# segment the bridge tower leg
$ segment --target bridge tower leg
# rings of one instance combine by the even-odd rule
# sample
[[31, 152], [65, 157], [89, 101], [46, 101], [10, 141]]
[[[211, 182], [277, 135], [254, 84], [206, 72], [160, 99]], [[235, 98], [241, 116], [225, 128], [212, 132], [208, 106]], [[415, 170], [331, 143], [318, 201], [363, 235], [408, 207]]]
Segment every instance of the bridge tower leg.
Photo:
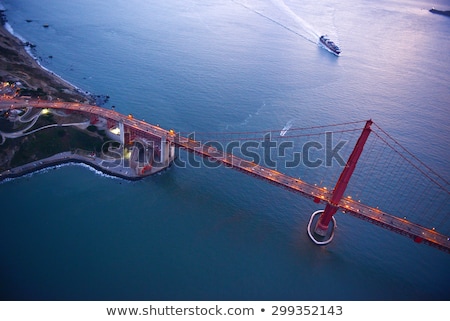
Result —
[[[330, 201], [320, 215], [314, 230], [317, 235], [324, 237], [327, 235], [330, 222], [333, 218], [333, 215], [337, 212], [339, 203], [345, 191], [351, 177], [356, 167], [357, 162], [362, 152], [371, 131], [372, 120], [368, 120], [347, 162], [336, 184]], [[319, 244], [328, 244], [331, 240], [330, 238], [328, 242], [315, 242]], [[318, 214], [318, 211], [312, 215]]]
[[123, 146], [125, 143], [125, 134], [124, 125], [122, 121], [120, 121], [118, 125], [119, 125], [120, 135], [120, 141]]
[[166, 135], [163, 135], [161, 138], [161, 144], [160, 148], [161, 152], [160, 156], [161, 158], [161, 162], [163, 165], [164, 166], [168, 166], [169, 162], [169, 143]]

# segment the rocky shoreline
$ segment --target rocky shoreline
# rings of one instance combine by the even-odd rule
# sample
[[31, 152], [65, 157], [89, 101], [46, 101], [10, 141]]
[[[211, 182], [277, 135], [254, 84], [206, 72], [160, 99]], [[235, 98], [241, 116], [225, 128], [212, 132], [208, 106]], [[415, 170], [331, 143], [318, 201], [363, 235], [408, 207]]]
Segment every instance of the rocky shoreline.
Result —
[[36, 93], [41, 98], [50, 100], [57, 98], [66, 101], [93, 102], [94, 98], [85, 93], [80, 92], [80, 90], [49, 71], [43, 69], [35, 59], [26, 51], [25, 47], [30, 45], [23, 42], [8, 31], [3, 24], [0, 27], [0, 81], [5, 82], [20, 83], [22, 87], [32, 93]]
[[123, 167], [116, 167], [108, 169], [101, 165], [101, 159], [93, 157], [83, 156], [76, 153], [68, 152], [63, 152], [44, 159], [13, 168], [4, 172], [0, 173], [0, 182], [9, 179], [18, 178], [44, 169], [66, 164], [85, 164], [105, 174], [129, 180], [138, 180], [143, 177], [135, 174], [131, 169], [127, 169]]
[[[128, 180], [135, 181], [142, 179], [144, 176], [136, 174], [134, 170], [128, 167], [121, 165], [107, 167], [102, 164], [104, 161], [103, 159], [95, 156], [83, 155], [83, 152], [64, 152], [56, 154], [50, 157], [35, 161], [0, 173], [0, 182], [10, 179], [18, 178], [41, 170], [66, 164], [84, 164], [107, 175]], [[168, 168], [165, 167], [154, 167], [151, 174], [155, 174]]]
[[[63, 79], [42, 67], [26, 50], [28, 43], [24, 43], [9, 32], [5, 26], [7, 20], [4, 11], [0, 10], [1, 15], [0, 36], [0, 83], [11, 83], [17, 92], [10, 94], [16, 97], [26, 99], [28, 94], [32, 98], [39, 97], [40, 99], [87, 103], [93, 105], [97, 103], [99, 96], [94, 96], [83, 92]], [[77, 152], [72, 150], [55, 154], [48, 157], [34, 160], [25, 164], [5, 169], [0, 172], [0, 181], [20, 177], [47, 168], [69, 163], [81, 163], [89, 166], [108, 175], [130, 180], [137, 180], [143, 178], [130, 168], [123, 165], [107, 166], [103, 158], [88, 155], [85, 151]], [[6, 146], [0, 146], [0, 153], [11, 160], [14, 154]], [[152, 174], [158, 172], [164, 168], [154, 168]], [[9, 99], [9, 97], [1, 98], [0, 99]]]

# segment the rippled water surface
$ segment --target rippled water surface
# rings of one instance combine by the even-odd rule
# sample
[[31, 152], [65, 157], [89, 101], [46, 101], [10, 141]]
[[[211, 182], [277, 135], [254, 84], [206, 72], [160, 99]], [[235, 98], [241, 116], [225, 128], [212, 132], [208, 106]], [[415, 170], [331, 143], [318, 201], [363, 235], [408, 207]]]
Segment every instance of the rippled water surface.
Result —
[[[416, 155], [448, 179], [450, 78], [450, 18], [428, 13], [430, 5], [425, 1], [404, 0], [386, 1], [351, 1], [229, 0], [109, 1], [3, 0], [10, 24], [15, 32], [36, 45], [35, 53], [43, 65], [84, 90], [111, 96], [106, 107], [116, 106], [116, 110], [180, 132], [238, 132], [316, 126], [371, 118]], [[0, 230], [0, 298], [17, 300], [378, 300], [448, 300], [450, 257], [444, 253], [349, 216], [337, 214], [338, 227], [334, 241], [326, 247], [316, 247], [308, 238], [305, 229], [311, 213], [321, 207], [312, 201], [226, 168], [206, 169], [172, 167], [160, 175], [133, 182], [107, 177], [81, 166], [65, 166], [0, 184], [1, 219]], [[342, 55], [338, 58], [317, 45], [317, 36], [326, 33], [341, 46]], [[449, 11], [448, 2], [440, 0], [441, 7]], [[406, 201], [397, 206], [408, 208], [410, 202]]]

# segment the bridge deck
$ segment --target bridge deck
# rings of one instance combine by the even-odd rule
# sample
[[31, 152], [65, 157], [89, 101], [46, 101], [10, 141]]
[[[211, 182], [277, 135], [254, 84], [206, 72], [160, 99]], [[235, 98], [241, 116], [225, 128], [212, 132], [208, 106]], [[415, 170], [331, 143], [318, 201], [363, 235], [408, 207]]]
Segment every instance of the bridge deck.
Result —
[[[124, 126], [128, 126], [142, 133], [144, 137], [146, 133], [166, 137], [177, 146], [200, 155], [220, 162], [227, 166], [252, 176], [256, 177], [285, 188], [291, 191], [316, 200], [321, 203], [328, 203], [332, 196], [331, 192], [320, 187], [309, 184], [299, 179], [284, 174], [275, 170], [248, 161], [232, 154], [228, 154], [213, 147], [204, 145], [200, 142], [176, 135], [172, 132], [137, 119], [101, 107], [78, 103], [55, 102], [35, 100], [31, 102], [20, 100], [1, 99], [0, 104], [0, 109], [14, 109], [28, 107], [65, 109], [93, 114], [119, 122], [123, 122]], [[418, 242], [422, 242], [444, 251], [450, 253], [450, 238], [437, 232], [406, 220], [386, 213], [348, 198], [341, 200], [338, 206], [340, 210], [356, 217], [411, 238]]]
[[[197, 141], [182, 137], [176, 143], [178, 146], [195, 153], [221, 162], [225, 165], [233, 168], [245, 173], [281, 186], [293, 192], [299, 193], [306, 197], [315, 199], [322, 203], [326, 203], [330, 201], [332, 196], [331, 192], [323, 188], [309, 184], [299, 179], [284, 174], [275, 170], [255, 164], [231, 154], [227, 154], [214, 148], [203, 145]], [[450, 242], [449, 238], [431, 229], [426, 228], [402, 218], [397, 217], [384, 212], [376, 208], [370, 207], [352, 199], [342, 199], [338, 205], [339, 209], [354, 216], [416, 240], [418, 242], [422, 242], [450, 253]]]

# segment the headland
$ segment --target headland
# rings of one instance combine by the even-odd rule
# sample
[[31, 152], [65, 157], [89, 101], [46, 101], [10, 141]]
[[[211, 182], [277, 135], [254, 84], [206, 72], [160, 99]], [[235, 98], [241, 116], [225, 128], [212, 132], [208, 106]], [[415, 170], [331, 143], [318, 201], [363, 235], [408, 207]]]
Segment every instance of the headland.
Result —
[[[77, 112], [48, 108], [35, 108], [32, 103], [37, 101], [78, 103], [85, 105], [95, 105], [98, 97], [83, 91], [41, 66], [35, 57], [29, 55], [29, 43], [24, 43], [5, 28], [6, 18], [2, 10], [0, 32], [0, 181], [21, 176], [45, 168], [67, 163], [84, 163], [109, 175], [134, 180], [156, 173], [168, 167], [174, 159], [173, 152], [161, 163], [161, 137], [155, 136], [153, 141], [141, 141], [137, 144], [128, 139], [125, 143], [124, 133], [120, 134], [120, 123], [115, 123], [101, 115], [94, 116], [88, 113]], [[22, 108], [12, 108], [16, 102], [24, 103]]]
[[39, 97], [43, 99], [60, 99], [66, 101], [88, 101], [93, 102], [93, 98], [86, 93], [82, 93], [79, 89], [47, 70], [43, 69], [33, 56], [29, 54], [26, 49], [30, 44], [24, 43], [19, 39], [11, 34], [5, 27], [5, 25], [0, 25], [0, 81], [16, 84], [16, 89], [20, 91], [18, 94], [24, 96]]

